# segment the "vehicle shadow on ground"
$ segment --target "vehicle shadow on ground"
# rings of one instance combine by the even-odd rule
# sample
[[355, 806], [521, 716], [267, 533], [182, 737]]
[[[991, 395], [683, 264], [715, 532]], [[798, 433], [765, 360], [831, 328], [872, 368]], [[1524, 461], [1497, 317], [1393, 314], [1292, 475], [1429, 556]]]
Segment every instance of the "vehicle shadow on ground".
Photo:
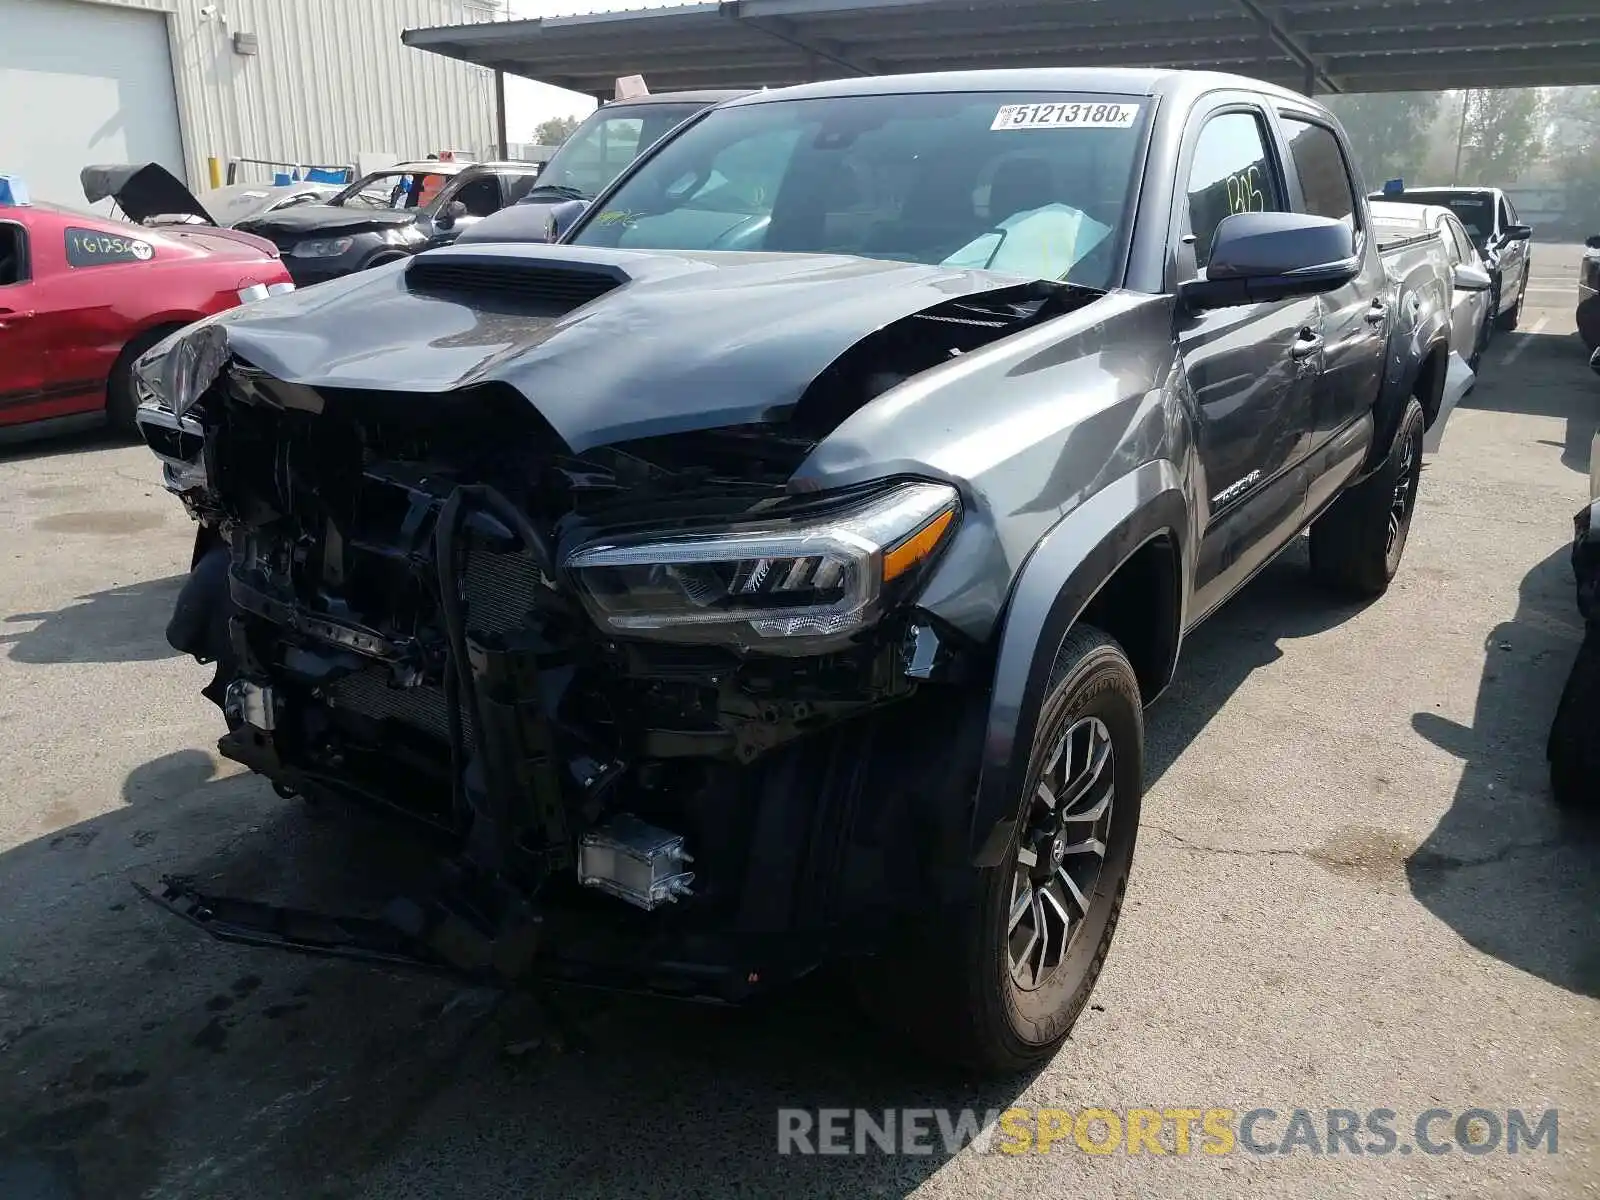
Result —
[[[1588, 355], [1576, 334], [1534, 333], [1525, 330], [1508, 333], [1497, 331], [1482, 365], [1482, 376], [1492, 384], [1502, 375], [1514, 375], [1518, 383], [1511, 387], [1476, 387], [1458, 403], [1458, 408], [1552, 417], [1566, 420], [1565, 438], [1561, 443], [1546, 443], [1562, 448], [1562, 465], [1581, 473], [1589, 473], [1592, 439], [1600, 420], [1600, 380], [1587, 367]], [[1575, 396], [1591, 398], [1589, 403], [1574, 404]]]
[[1568, 548], [1564, 547], [1537, 565], [1521, 581], [1517, 613], [1487, 634], [1483, 672], [1470, 728], [1429, 712], [1415, 713], [1411, 724], [1421, 736], [1465, 762], [1452, 806], [1406, 864], [1407, 879], [1415, 898], [1478, 950], [1575, 993], [1600, 997], [1600, 942], [1596, 922], [1600, 907], [1600, 818], [1560, 812], [1551, 801], [1544, 750], [1555, 708], [1582, 635]]
[[1367, 605], [1340, 600], [1310, 576], [1308, 539], [1302, 537], [1291, 545], [1183, 642], [1180, 666], [1170, 687], [1146, 714], [1145, 783], [1147, 791], [1154, 786], [1250, 675], [1282, 658], [1280, 642], [1313, 636], [1343, 624]]
[[102, 450], [120, 449], [140, 443], [140, 439], [134, 434], [110, 430], [103, 427], [70, 433], [62, 433], [53, 436], [0, 441], [0, 465], [14, 461], [38, 461]]
[[[933, 1120], [928, 1154], [779, 1157], [779, 1108], [927, 1108], [1005, 1110], [1030, 1079], [974, 1083], [903, 1054], [863, 1019], [839, 979], [817, 976], [761, 1005], [736, 1011], [569, 989], [507, 995], [421, 974], [218, 943], [132, 890], [178, 872], [219, 893], [368, 913], [390, 896], [417, 851], [383, 823], [358, 812], [310, 812], [245, 775], [218, 776], [213, 756], [194, 749], [158, 758], [127, 775], [121, 809], [46, 835], [0, 856], [0, 894], [19, 899], [0, 931], [0, 1193], [8, 1200], [113, 1200], [144, 1195], [258, 1197], [475, 1197], [766, 1194], [904, 1195], [949, 1158]], [[437, 1166], [436, 1147], [450, 1146], [448, 1175]]]
[[0, 647], [9, 647], [9, 657], [16, 662], [38, 664], [145, 662], [175, 657], [178, 653], [165, 641], [164, 630], [187, 574], [120, 586], [83, 596], [65, 607], [50, 612], [9, 614], [0, 621]]
[[[932, 1118], [926, 1154], [778, 1155], [779, 1109], [928, 1109], [1001, 1111], [1017, 1101], [1031, 1079], [976, 1083], [908, 1056], [863, 1018], [841, 979], [821, 974], [759, 1006], [734, 1011], [592, 992], [546, 990], [509, 996], [410, 973], [220, 944], [131, 891], [131, 879], [152, 886], [167, 871], [195, 877], [206, 891], [366, 913], [397, 892], [416, 860], [414, 844], [363, 813], [312, 814], [244, 774], [217, 778], [213, 757], [196, 749], [165, 756], [128, 773], [121, 808], [0, 855], [0, 894], [31, 898], [0, 933], [0, 997], [0, 1042], [13, 1069], [0, 1075], [0, 1181], [28, 1180], [30, 1200], [133, 1197], [159, 1185], [163, 1195], [382, 1197], [414, 1194], [475, 1197], [767, 1194], [906, 1195], [951, 1157]], [[1247, 677], [1280, 657], [1279, 641], [1309, 636], [1347, 619], [1357, 607], [1333, 601], [1307, 577], [1304, 543], [1292, 547], [1190, 639], [1175, 688], [1149, 714], [1148, 782], [1157, 780]], [[82, 988], [130, 1001], [83, 1006]], [[438, 1174], [437, 1146], [450, 1146], [448, 1175]]]

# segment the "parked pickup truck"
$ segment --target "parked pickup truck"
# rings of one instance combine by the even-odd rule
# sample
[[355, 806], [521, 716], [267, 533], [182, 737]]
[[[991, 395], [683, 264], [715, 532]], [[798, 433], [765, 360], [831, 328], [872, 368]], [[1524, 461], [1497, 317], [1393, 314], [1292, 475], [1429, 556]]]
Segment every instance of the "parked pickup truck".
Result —
[[1491, 273], [1493, 321], [1495, 329], [1514, 330], [1518, 325], [1531, 272], [1531, 227], [1522, 222], [1511, 199], [1501, 188], [1453, 187], [1408, 187], [1396, 192], [1372, 193], [1368, 198], [1393, 203], [1448, 207], [1459, 218]]
[[201, 529], [167, 636], [216, 672], [205, 692], [226, 714], [221, 750], [292, 796], [369, 800], [415, 819], [450, 869], [370, 922], [275, 910], [168, 881], [160, 897], [223, 936], [518, 978], [556, 978], [729, 1000], [848, 958], [870, 1009], [940, 1057], [1008, 1073], [1051, 1053], [1087, 1003], [1121, 915], [1140, 817], [1144, 710], [1171, 681], [1185, 636], [1308, 527], [1311, 572], [1344, 596], [1379, 597], [1398, 570], [1416, 504], [1424, 434], [1447, 401], [1450, 329], [1434, 295], [1390, 278], [1335, 118], [1304, 96], [1234, 76], [1145, 70], [1024, 70], [841, 80], [761, 93], [724, 104], [668, 135], [599, 196], [559, 245], [448, 247], [193, 327], [140, 360], [152, 444]]
[[1391, 275], [1402, 287], [1439, 312], [1449, 314], [1451, 351], [1476, 373], [1489, 339], [1493, 316], [1493, 281], [1491, 272], [1459, 219], [1447, 207], [1372, 202], [1369, 207], [1380, 249]]

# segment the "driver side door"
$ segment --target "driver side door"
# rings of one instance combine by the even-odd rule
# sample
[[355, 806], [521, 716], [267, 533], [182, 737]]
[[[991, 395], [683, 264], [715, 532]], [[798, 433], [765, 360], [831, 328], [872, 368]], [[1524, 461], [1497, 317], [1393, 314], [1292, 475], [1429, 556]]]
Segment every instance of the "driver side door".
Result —
[[[1315, 388], [1324, 362], [1319, 302], [1313, 297], [1299, 297], [1192, 313], [1177, 311], [1177, 340], [1185, 379], [1195, 407], [1202, 494], [1197, 497], [1203, 519], [1192, 619], [1198, 621], [1252, 575], [1299, 528], [1305, 497], [1303, 462], [1312, 436]], [[1284, 166], [1270, 123], [1257, 104], [1224, 103], [1200, 116], [1187, 133], [1180, 169], [1173, 287], [1204, 272], [1217, 226], [1228, 216], [1243, 211], [1290, 211]]]
[[1526, 282], [1529, 265], [1529, 242], [1507, 236], [1511, 227], [1519, 223], [1518, 215], [1505, 198], [1501, 197], [1497, 203], [1495, 218], [1497, 245], [1501, 268], [1500, 311], [1509, 311], [1517, 303]]
[[[492, 174], [478, 174], [455, 180], [444, 192], [437, 204], [425, 248], [432, 248], [451, 244], [465, 230], [498, 210], [503, 204], [500, 180]], [[455, 204], [463, 207], [453, 211]]]

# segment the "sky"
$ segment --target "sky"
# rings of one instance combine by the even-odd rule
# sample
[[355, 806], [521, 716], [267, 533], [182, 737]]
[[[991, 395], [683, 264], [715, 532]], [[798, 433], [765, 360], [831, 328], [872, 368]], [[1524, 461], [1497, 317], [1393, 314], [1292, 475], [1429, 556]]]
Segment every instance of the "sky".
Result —
[[[547, 119], [572, 115], [586, 115], [596, 107], [593, 97], [542, 84], [513, 75], [506, 75], [506, 136], [510, 142], [530, 142], [536, 125]], [[684, 0], [546, 0], [508, 0], [509, 16], [518, 19], [671, 6]]]

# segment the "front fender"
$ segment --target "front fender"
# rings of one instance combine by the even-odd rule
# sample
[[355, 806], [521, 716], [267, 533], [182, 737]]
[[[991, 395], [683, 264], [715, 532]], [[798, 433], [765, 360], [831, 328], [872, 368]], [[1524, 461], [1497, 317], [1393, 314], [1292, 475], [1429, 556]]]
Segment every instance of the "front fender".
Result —
[[[1181, 564], [1180, 607], [1188, 600], [1192, 570], [1189, 506], [1177, 470], [1169, 461], [1150, 461], [1102, 489], [1052, 527], [1026, 560], [1012, 589], [1000, 631], [969, 842], [975, 866], [997, 866], [1010, 839], [1043, 695], [1065, 635], [1105, 582], [1144, 545], [1161, 535], [1175, 539]], [[1184, 627], [1184, 612], [1178, 612], [1178, 631]]]

